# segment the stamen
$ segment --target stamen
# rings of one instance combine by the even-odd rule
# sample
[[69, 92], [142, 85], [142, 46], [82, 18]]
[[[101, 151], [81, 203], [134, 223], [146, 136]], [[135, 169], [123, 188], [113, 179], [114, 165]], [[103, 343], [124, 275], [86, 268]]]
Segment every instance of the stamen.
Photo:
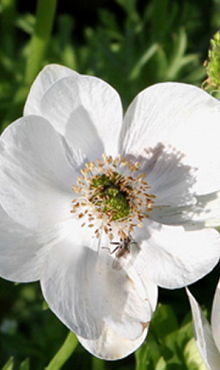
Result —
[[96, 162], [86, 162], [85, 167], [80, 171], [82, 175], [77, 177], [77, 184], [72, 186], [72, 190], [78, 195], [72, 202], [72, 208], [71, 213], [80, 219], [84, 217], [84, 221], [81, 226], [86, 226], [90, 228], [96, 227], [94, 234], [96, 238], [100, 238], [100, 230], [103, 229], [111, 241], [113, 238], [112, 226], [114, 225], [118, 231], [118, 235], [124, 240], [133, 231], [135, 227], [142, 227], [143, 219], [149, 217], [148, 212], [153, 209], [155, 195], [149, 193], [150, 185], [145, 181], [146, 173], [136, 174], [140, 166], [140, 162], [131, 163], [124, 157], [119, 156], [114, 159], [103, 152], [102, 159], [97, 159]]

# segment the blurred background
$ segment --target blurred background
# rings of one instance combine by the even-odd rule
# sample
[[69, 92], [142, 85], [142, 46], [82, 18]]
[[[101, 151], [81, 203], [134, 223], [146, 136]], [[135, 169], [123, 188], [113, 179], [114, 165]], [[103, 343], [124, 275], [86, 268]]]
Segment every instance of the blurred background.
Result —
[[[138, 92], [152, 84], [165, 81], [176, 81], [189, 83], [200, 86], [206, 78], [206, 71], [202, 63], [207, 59], [211, 36], [220, 28], [220, 0], [132, 0], [58, 0], [51, 36], [48, 40], [47, 48], [39, 63], [38, 70], [49, 63], [60, 63], [81, 73], [95, 75], [110, 83], [120, 93], [125, 110]], [[0, 279], [0, 369], [12, 355], [14, 359], [14, 369], [28, 370], [28, 363], [25, 359], [30, 358], [31, 369], [36, 370], [44, 369], [66, 338], [68, 331], [46, 306], [43, 300], [39, 284], [15, 284]], [[37, 1], [13, 0], [0, 0], [0, 125], [1, 131], [11, 122], [22, 115], [23, 106], [31, 83], [36, 71], [28, 79], [28, 63], [31, 51], [31, 40], [36, 22], [36, 13]], [[174, 331], [190, 320], [189, 307], [184, 290], [169, 291], [160, 289], [159, 301], [162, 306], [152, 323], [146, 349], [149, 353], [151, 344], [155, 342], [154, 354], [162, 354], [169, 364], [168, 369], [183, 370], [188, 368], [181, 356], [181, 346], [186, 345], [186, 332], [181, 338], [180, 349], [170, 349], [158, 332], [158, 324], [171, 317], [174, 325], [170, 330]], [[219, 275], [219, 266], [211, 274], [190, 288], [209, 315], [213, 296]], [[68, 361], [62, 369], [103, 369], [102, 362], [94, 359], [79, 345], [73, 356]], [[105, 364], [105, 369], [135, 369], [135, 356], [133, 355], [124, 360]], [[155, 370], [151, 352], [147, 369]]]

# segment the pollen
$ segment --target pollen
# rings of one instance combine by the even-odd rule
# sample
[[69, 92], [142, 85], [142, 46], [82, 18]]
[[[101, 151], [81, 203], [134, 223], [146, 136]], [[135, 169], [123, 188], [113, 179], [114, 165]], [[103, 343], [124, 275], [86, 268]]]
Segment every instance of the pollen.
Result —
[[102, 229], [108, 235], [110, 240], [113, 238], [113, 228], [117, 228], [119, 236], [123, 239], [134, 230], [135, 227], [141, 227], [144, 218], [149, 218], [148, 212], [153, 209], [155, 195], [151, 194], [150, 190], [150, 186], [145, 179], [147, 173], [140, 173], [139, 169], [140, 165], [139, 162], [132, 163], [124, 157], [119, 156], [115, 159], [103, 153], [102, 159], [97, 159], [96, 162], [87, 162], [81, 172], [81, 176], [78, 176], [77, 182], [72, 188], [75, 194], [75, 198], [73, 199], [71, 213], [83, 221], [81, 225], [83, 227], [95, 228], [94, 235], [99, 238]]

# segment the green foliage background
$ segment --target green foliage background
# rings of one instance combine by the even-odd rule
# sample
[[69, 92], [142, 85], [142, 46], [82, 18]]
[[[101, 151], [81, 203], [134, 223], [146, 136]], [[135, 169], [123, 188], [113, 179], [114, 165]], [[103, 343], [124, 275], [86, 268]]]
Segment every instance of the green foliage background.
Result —
[[[139, 91], [154, 83], [165, 81], [180, 81], [200, 86], [207, 76], [202, 62], [207, 58], [210, 39], [220, 26], [220, 2], [216, 0], [154, 0], [144, 1], [132, 0], [90, 1], [89, 4], [82, 0], [79, 20], [76, 6], [71, 13], [66, 6], [60, 7], [60, 1], [54, 19], [53, 32], [42, 36], [43, 41], [47, 41], [42, 49], [33, 54], [33, 33], [38, 20], [23, 1], [21, 8], [21, 0], [0, 0], [0, 125], [2, 130], [11, 122], [22, 115], [22, 111], [29, 87], [39, 70], [48, 63], [57, 63], [65, 65], [81, 73], [95, 75], [107, 81], [120, 93], [125, 109]], [[59, 369], [57, 357], [52, 367], [48, 366], [67, 336], [68, 331], [45, 305], [38, 283], [17, 285], [0, 279], [0, 368], [6, 370], [15, 369], [24, 370]], [[175, 370], [203, 370], [192, 339], [193, 335], [188, 303], [184, 289], [173, 291], [160, 290], [160, 304], [153, 320], [147, 340], [138, 352], [121, 361], [107, 363], [94, 358], [78, 345], [74, 353], [64, 365], [63, 369], [100, 369]], [[191, 288], [198, 300], [206, 309], [209, 317], [213, 295], [219, 276], [219, 266], [210, 275]], [[61, 357], [67, 353], [67, 347], [63, 346]], [[48, 9], [47, 17], [52, 14], [52, 10]], [[70, 5], [70, 1], [66, 0], [66, 5]], [[73, 337], [71, 345], [75, 346]]]

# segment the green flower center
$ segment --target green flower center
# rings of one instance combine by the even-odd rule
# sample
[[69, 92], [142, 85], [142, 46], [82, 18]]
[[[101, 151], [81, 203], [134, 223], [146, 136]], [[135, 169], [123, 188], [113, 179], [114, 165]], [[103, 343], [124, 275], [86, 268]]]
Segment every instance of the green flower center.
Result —
[[110, 219], [114, 221], [116, 220], [123, 219], [129, 216], [130, 212], [131, 196], [132, 188], [124, 183], [122, 176], [115, 172], [113, 172], [111, 177], [105, 174], [98, 175], [92, 179], [90, 187], [93, 192], [90, 200], [96, 207], [98, 211], [103, 212], [108, 215]]

